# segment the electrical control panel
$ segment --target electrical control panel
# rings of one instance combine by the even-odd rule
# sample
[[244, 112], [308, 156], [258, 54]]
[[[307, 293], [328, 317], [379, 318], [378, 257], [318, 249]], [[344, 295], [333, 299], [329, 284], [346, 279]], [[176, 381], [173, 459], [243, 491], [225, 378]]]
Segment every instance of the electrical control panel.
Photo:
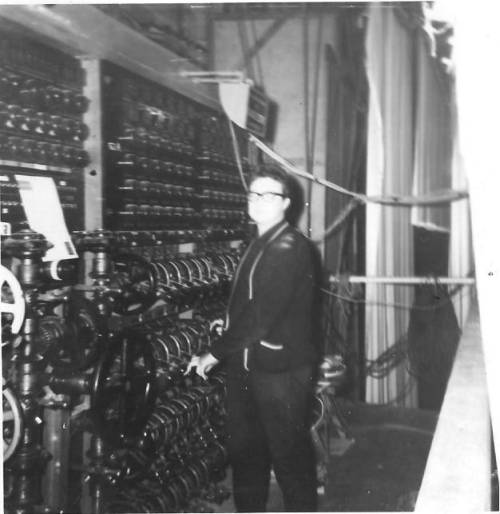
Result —
[[244, 236], [246, 221], [246, 204], [244, 182], [248, 167], [246, 160], [238, 169], [233, 143], [226, 120], [218, 113], [173, 90], [161, 86], [106, 62], [103, 68], [103, 125], [106, 165], [105, 208], [105, 227], [115, 230], [160, 230], [166, 227], [179, 233], [189, 231], [193, 240], [202, 240], [215, 235], [216, 239], [240, 239]]
[[[243, 131], [231, 127], [221, 112], [110, 62], [100, 62], [100, 96], [84, 96], [85, 74], [79, 60], [27, 37], [9, 34], [2, 36], [0, 50], [0, 185], [2, 197], [2, 221], [9, 229], [2, 236], [2, 328], [4, 427], [4, 508], [7, 513], [35, 511], [85, 513], [207, 511], [210, 503], [223, 501], [229, 493], [219, 483], [224, 479], [227, 460], [225, 445], [225, 370], [216, 370], [207, 382], [184, 373], [191, 356], [208, 350], [218, 335], [211, 330], [213, 320], [224, 317], [231, 281], [247, 238], [246, 182], [250, 167]], [[45, 262], [51, 242], [29, 225], [21, 196], [25, 177], [52, 177], [78, 259]], [[102, 195], [86, 199], [84, 173], [97, 168], [86, 149], [86, 141], [96, 136], [83, 120], [91, 110], [99, 110], [102, 172]], [[85, 209], [102, 203], [103, 225], [96, 230], [84, 230]]]
[[82, 169], [90, 162], [83, 145], [88, 135], [88, 128], [83, 121], [83, 115], [89, 107], [89, 101], [83, 94], [85, 75], [79, 60], [29, 38], [4, 34], [0, 38], [0, 190], [2, 200], [1, 221], [9, 224], [14, 232], [28, 226], [19, 194], [17, 175], [29, 175], [49, 177], [54, 179], [67, 225], [72, 230], [83, 229], [83, 202]]

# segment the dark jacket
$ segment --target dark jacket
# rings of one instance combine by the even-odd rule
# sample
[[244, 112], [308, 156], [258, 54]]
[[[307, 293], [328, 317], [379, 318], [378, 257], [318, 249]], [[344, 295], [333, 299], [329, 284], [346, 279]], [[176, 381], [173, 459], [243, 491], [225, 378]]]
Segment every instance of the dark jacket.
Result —
[[271, 372], [280, 372], [296, 368], [314, 361], [316, 356], [311, 336], [312, 312], [314, 282], [314, 270], [311, 244], [305, 236], [283, 220], [252, 242], [241, 259], [233, 281], [233, 285], [228, 307], [228, 318], [224, 335], [212, 345], [210, 352], [218, 359], [229, 361], [229, 372], [236, 367]]

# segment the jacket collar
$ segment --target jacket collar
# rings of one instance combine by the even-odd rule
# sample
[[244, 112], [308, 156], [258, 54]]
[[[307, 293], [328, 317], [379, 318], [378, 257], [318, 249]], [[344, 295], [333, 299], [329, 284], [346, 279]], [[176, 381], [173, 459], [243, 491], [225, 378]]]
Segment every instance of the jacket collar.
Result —
[[279, 222], [270, 228], [260, 236], [258, 236], [256, 240], [260, 244], [264, 244], [268, 242], [277, 232], [281, 231], [289, 225], [290, 224], [284, 218], [283, 220]]

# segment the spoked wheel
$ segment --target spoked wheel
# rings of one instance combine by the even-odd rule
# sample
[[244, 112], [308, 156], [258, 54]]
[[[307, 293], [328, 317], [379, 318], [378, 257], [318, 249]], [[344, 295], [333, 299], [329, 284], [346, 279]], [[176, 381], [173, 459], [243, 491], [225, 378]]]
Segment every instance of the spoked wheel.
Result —
[[25, 302], [21, 286], [12, 272], [3, 266], [0, 266], [0, 284], [2, 291], [2, 298], [0, 306], [0, 310], [2, 314], [6, 314], [10, 319], [10, 330], [12, 334], [17, 334], [19, 331], [23, 323], [25, 315]]
[[5, 380], [3, 378], [3, 417], [3, 460], [4, 462], [10, 458], [14, 453], [21, 439], [23, 431], [23, 418], [21, 405], [12, 390], [6, 386]]
[[153, 409], [156, 398], [156, 371], [152, 347], [143, 334], [130, 330], [124, 332], [121, 337], [111, 343], [97, 363], [91, 382], [91, 415], [99, 435], [115, 447], [126, 446], [141, 436]]

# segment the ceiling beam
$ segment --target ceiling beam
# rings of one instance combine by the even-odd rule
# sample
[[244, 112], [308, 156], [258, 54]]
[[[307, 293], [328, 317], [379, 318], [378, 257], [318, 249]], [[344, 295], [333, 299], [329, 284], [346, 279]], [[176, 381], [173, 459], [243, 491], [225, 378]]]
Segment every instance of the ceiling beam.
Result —
[[[207, 14], [215, 21], [259, 20], [264, 19], [280, 18], [285, 15], [291, 17], [303, 16], [304, 11], [317, 14], [331, 14], [342, 9], [355, 8], [360, 5], [364, 5], [366, 2], [310, 2], [258, 3], [246, 2], [235, 4], [217, 4], [217, 9], [211, 9], [207, 7]], [[222, 9], [218, 6], [222, 6]]]
[[78, 58], [87, 59], [101, 59], [108, 60], [148, 79], [187, 95], [211, 107], [220, 109], [216, 89], [205, 84], [196, 85], [182, 77], [182, 71], [200, 71], [199, 67], [158, 44], [124, 24], [107, 15], [92, 5], [70, 5], [56, 4], [51, 7], [40, 5], [0, 5], [0, 31], [5, 20], [19, 26], [24, 34], [30, 33]]
[[251, 60], [270, 40], [291, 16], [287, 15], [279, 19], [274, 21], [256, 42], [248, 51], [244, 53], [243, 58], [230, 69], [242, 70], [246, 68]]

